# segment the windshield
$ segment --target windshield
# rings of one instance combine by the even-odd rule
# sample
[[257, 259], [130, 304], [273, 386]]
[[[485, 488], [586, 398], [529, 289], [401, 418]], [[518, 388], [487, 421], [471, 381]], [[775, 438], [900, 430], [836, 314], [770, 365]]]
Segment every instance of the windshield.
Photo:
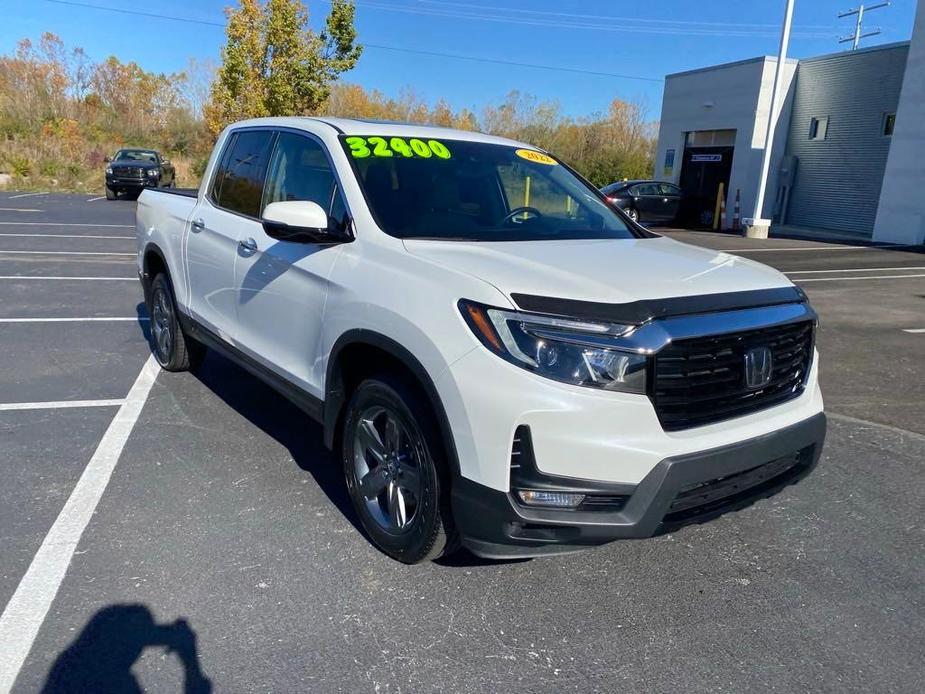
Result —
[[451, 240], [498, 241], [583, 239], [624, 239], [638, 237], [601, 198], [600, 194], [555, 159], [537, 151], [481, 142], [431, 139], [424, 135], [420, 138], [390, 138], [371, 136], [342, 136], [341, 140], [374, 217], [385, 233], [402, 238], [425, 238]]
[[150, 162], [157, 163], [157, 156], [155, 152], [147, 150], [120, 150], [114, 158], [114, 161], [131, 161]]

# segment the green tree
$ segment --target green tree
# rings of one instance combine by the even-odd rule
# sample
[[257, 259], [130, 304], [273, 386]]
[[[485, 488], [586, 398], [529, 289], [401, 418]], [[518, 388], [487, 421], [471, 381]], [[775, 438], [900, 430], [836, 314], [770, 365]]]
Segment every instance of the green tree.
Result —
[[329, 95], [331, 85], [341, 73], [354, 67], [363, 49], [356, 44], [355, 7], [352, 0], [332, 0], [324, 31], [316, 34], [309, 27], [307, 10], [301, 0], [241, 0], [238, 9], [228, 12], [227, 43], [222, 51], [222, 62], [212, 86], [210, 102], [204, 111], [211, 131], [216, 133], [232, 121], [263, 116], [312, 114], [323, 107]]

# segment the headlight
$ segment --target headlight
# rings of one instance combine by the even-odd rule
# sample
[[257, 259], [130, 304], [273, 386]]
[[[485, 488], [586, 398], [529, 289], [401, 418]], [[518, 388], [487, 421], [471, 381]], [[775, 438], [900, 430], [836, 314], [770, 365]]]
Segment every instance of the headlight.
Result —
[[466, 322], [484, 346], [499, 356], [514, 364], [548, 378], [570, 384], [615, 391], [645, 394], [647, 358], [644, 354], [620, 350], [613, 344], [616, 338], [632, 331], [634, 326], [602, 322], [578, 320], [498, 309], [463, 300], [458, 304]]
[[155, 169], [151, 169], [147, 170], [147, 175], [151, 177], [155, 177], [159, 175], [159, 171]]
[[111, 167], [107, 167], [105, 171], [105, 172], [107, 175], [111, 175], [113, 174], [113, 170]]

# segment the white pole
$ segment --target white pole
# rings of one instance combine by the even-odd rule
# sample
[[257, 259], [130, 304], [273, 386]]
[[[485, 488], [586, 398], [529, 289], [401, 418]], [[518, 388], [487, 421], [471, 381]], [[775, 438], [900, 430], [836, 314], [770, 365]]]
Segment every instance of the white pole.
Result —
[[776, 114], [782, 98], [783, 76], [789, 42], [794, 4], [794, 0], [786, 0], [786, 9], [773, 85], [762, 166], [754, 212], [752, 227], [756, 228], [756, 236], [766, 238], [770, 221], [762, 219], [762, 214], [770, 166], [772, 147], [776, 126]]

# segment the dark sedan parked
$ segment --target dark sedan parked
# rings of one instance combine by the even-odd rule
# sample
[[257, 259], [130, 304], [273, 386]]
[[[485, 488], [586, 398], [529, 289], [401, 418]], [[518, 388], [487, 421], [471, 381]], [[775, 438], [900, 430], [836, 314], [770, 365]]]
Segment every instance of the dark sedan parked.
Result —
[[162, 187], [167, 188], [175, 186], [175, 170], [170, 161], [154, 150], [140, 149], [121, 149], [111, 158], [106, 158], [107, 166], [105, 174], [106, 198], [113, 201], [121, 193], [131, 193], [137, 196], [145, 187]]
[[628, 180], [610, 184], [600, 190], [610, 202], [621, 209], [633, 220], [639, 222], [648, 222], [671, 223], [675, 222], [679, 213], [683, 196], [681, 189], [674, 184], [648, 180]]

